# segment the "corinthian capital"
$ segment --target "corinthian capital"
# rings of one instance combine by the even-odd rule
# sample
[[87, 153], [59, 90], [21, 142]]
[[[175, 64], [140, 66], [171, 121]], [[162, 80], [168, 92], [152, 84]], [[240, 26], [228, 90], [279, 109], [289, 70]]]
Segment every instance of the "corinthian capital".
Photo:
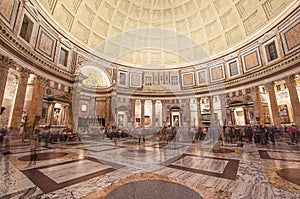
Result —
[[289, 76], [288, 76], [284, 79], [287, 85], [290, 85], [295, 84], [296, 75], [294, 74]]
[[15, 62], [11, 59], [6, 56], [2, 55], [0, 55], [0, 68], [1, 66], [4, 67], [8, 67], [14, 64]]
[[26, 78], [28, 78], [30, 76], [31, 72], [29, 69], [23, 67], [20, 67], [16, 69], [19, 71], [21, 77]]

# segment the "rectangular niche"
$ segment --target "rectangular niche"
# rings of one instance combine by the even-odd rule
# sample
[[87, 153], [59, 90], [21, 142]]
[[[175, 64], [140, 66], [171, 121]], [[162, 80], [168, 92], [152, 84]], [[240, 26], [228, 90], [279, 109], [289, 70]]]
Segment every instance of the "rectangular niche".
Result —
[[207, 82], [207, 71], [205, 70], [199, 70], [201, 71], [197, 71], [198, 77], [198, 83], [199, 85], [206, 84], [207, 84], [208, 80]]
[[124, 86], [127, 87], [127, 73], [125, 72], [119, 71], [119, 72], [118, 76], [119, 74], [118, 81], [119, 79], [118, 83], [120, 86]]
[[211, 82], [215, 82], [217, 81], [224, 80], [225, 78], [224, 65], [222, 64], [220, 65], [214, 66], [209, 68], [210, 72], [210, 76]]
[[36, 49], [39, 53], [47, 58], [52, 61], [54, 60], [55, 49], [56, 45], [56, 39], [48, 32], [41, 26], [39, 28], [37, 41], [36, 45]]
[[130, 87], [134, 87], [138, 88], [142, 86], [142, 74], [138, 73], [130, 73]]
[[22, 23], [20, 29], [19, 35], [22, 39], [28, 43], [31, 43], [32, 38], [34, 26], [34, 21], [31, 17], [30, 18], [28, 14], [24, 14], [23, 17]]
[[240, 74], [239, 65], [238, 59], [234, 59], [227, 62], [228, 69], [228, 73], [230, 77], [236, 76]]
[[59, 58], [58, 63], [63, 66], [67, 67], [68, 65], [69, 51], [70, 51], [67, 47], [63, 46], [60, 47]]
[[189, 72], [187, 73], [183, 73], [182, 76], [182, 87], [186, 87], [193, 86], [195, 85], [194, 74], [194, 72]]
[[259, 53], [259, 49], [257, 48], [244, 55], [242, 55], [243, 68], [245, 72], [247, 72], [255, 69], [261, 66], [261, 62]]

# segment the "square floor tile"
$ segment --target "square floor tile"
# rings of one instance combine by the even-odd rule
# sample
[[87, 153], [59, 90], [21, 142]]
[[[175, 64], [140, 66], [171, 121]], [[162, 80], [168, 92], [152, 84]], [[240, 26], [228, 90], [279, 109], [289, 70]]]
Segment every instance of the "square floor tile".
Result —
[[161, 164], [168, 167], [191, 172], [212, 176], [223, 178], [231, 180], [235, 180], [237, 173], [237, 172], [239, 165], [239, 160], [210, 157], [200, 157], [195, 155], [187, 154], [183, 154], [183, 155], [173, 162], [167, 165], [165, 164], [167, 163], [163, 163]]

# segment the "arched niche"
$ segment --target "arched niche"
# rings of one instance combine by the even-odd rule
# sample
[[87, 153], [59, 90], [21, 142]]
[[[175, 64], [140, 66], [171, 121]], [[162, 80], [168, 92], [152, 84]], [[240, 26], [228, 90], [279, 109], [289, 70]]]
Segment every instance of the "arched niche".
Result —
[[86, 66], [82, 66], [79, 70], [82, 74], [86, 76], [87, 77], [83, 80], [82, 84], [86, 86], [97, 87], [103, 87], [101, 88], [110, 87], [111, 85], [111, 80], [104, 70], [103, 70], [99, 67], [91, 65], [84, 65]]

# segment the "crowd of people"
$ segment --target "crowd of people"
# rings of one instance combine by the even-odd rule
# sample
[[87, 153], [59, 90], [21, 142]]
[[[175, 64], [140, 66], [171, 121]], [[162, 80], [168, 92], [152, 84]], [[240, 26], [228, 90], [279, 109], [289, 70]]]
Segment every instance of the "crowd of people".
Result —
[[[297, 128], [295, 125], [276, 127], [278, 126], [256, 125], [252, 125], [242, 126], [233, 125], [229, 126], [225, 126], [221, 129], [220, 138], [223, 141], [229, 143], [243, 142], [245, 141], [250, 143], [254, 142], [256, 143], [260, 143], [263, 145], [270, 144], [274, 144], [277, 142], [287, 142], [290, 144], [296, 144], [300, 135], [300, 127]], [[203, 140], [206, 135], [206, 132], [210, 129], [199, 127], [197, 130], [194, 140]]]

